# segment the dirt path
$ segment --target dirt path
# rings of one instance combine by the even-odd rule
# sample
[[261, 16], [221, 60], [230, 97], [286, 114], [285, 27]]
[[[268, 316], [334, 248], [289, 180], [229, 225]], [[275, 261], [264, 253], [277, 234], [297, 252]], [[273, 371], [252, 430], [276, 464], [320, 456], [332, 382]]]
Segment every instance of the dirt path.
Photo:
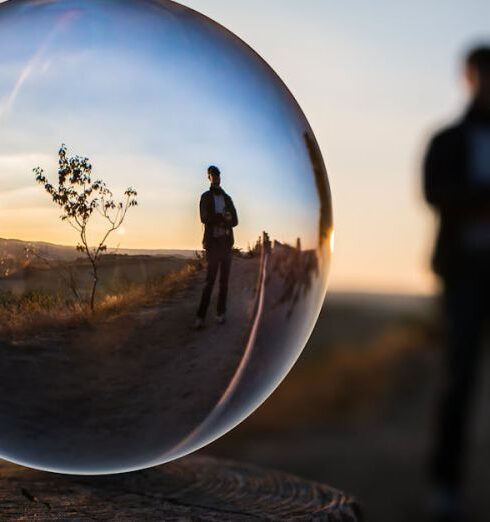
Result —
[[170, 449], [202, 422], [219, 400], [240, 362], [248, 335], [258, 276], [258, 261], [236, 259], [232, 270], [228, 322], [224, 325], [216, 325], [211, 314], [206, 330], [195, 332], [192, 327], [205, 276], [203, 272], [190, 276], [183, 287], [171, 297], [162, 296], [138, 311], [122, 314], [109, 320], [42, 338], [42, 333], [20, 346], [0, 345], [0, 423], [2, 430], [0, 446], [4, 456], [43, 467], [96, 472], [116, 466], [123, 469], [156, 462]]

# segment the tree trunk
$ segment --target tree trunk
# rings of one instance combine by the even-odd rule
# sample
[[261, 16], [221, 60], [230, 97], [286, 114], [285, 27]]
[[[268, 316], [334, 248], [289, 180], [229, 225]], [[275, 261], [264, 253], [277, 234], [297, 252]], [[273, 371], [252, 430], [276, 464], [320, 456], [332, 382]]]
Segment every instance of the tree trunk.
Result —
[[90, 305], [91, 310], [93, 313], [95, 306], [95, 298], [98, 279], [97, 267], [95, 263], [92, 264], [93, 270], [93, 282], [91, 294]]
[[138, 522], [150, 520], [175, 521], [217, 521], [281, 520], [343, 522], [361, 522], [359, 505], [350, 497], [325, 485], [311, 482], [283, 473], [228, 461], [223, 461], [201, 456], [191, 456], [169, 464], [140, 472], [110, 476], [94, 477], [66, 476], [31, 470], [0, 462], [0, 520], [32, 521], [109, 520]]

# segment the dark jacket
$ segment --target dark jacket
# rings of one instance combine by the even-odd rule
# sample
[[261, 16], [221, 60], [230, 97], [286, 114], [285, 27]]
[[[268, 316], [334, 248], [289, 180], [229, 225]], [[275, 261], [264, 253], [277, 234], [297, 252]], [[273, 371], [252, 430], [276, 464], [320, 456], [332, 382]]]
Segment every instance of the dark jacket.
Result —
[[[224, 246], [231, 249], [234, 244], [234, 240], [233, 227], [238, 226], [238, 218], [236, 209], [230, 196], [224, 192], [221, 188], [217, 189], [211, 189], [202, 194], [200, 201], [200, 218], [205, 227], [204, 231], [203, 244], [204, 249], [208, 250], [214, 247]], [[221, 216], [216, 214], [214, 200], [214, 193], [223, 195], [225, 202], [225, 212], [229, 212], [232, 218], [230, 223], [225, 222]], [[229, 230], [229, 234], [221, 238], [213, 238], [213, 230], [215, 226], [224, 224]]]
[[480, 255], [476, 259], [474, 253], [468, 251], [463, 241], [462, 232], [466, 224], [478, 222], [478, 219], [490, 218], [490, 190], [486, 188], [477, 188], [471, 183], [468, 145], [471, 128], [475, 125], [490, 125], [490, 116], [472, 107], [459, 122], [435, 135], [428, 148], [424, 164], [424, 190], [426, 199], [439, 215], [439, 228], [433, 260], [434, 271], [444, 278], [456, 277], [464, 271], [476, 269], [487, 265], [489, 260]]

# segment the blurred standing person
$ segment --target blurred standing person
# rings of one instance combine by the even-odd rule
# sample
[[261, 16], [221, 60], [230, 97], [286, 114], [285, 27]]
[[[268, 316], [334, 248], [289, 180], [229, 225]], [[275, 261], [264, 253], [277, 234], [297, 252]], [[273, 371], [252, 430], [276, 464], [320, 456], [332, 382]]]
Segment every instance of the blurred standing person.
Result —
[[203, 328], [214, 285], [218, 272], [220, 273], [218, 302], [217, 307], [217, 322], [223, 324], [226, 319], [228, 284], [232, 259], [232, 250], [234, 243], [233, 228], [238, 225], [238, 216], [231, 197], [221, 188], [221, 171], [215, 166], [209, 166], [208, 171], [208, 178], [211, 184], [210, 189], [201, 195], [200, 204], [200, 217], [204, 227], [203, 246], [206, 252], [207, 265], [207, 276], [198, 311], [195, 325], [197, 329]]
[[424, 186], [426, 199], [439, 215], [439, 228], [433, 263], [434, 269], [444, 284], [443, 300], [448, 336], [445, 354], [445, 383], [438, 411], [431, 470], [434, 487], [433, 507], [440, 521], [459, 521], [462, 511], [462, 490], [467, 454], [468, 425], [470, 420], [482, 346], [482, 337], [485, 320], [490, 316], [490, 46], [474, 48], [466, 57], [465, 74], [471, 97], [470, 105], [460, 121], [436, 134], [429, 145], [424, 166]]

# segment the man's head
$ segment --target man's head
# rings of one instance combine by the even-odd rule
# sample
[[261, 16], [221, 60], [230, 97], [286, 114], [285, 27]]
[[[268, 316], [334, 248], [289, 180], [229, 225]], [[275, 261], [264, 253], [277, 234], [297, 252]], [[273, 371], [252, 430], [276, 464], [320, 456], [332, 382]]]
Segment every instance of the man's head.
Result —
[[472, 49], [467, 55], [465, 62], [465, 70], [467, 82], [469, 86], [472, 98], [480, 105], [490, 110], [490, 46], [480, 46]]
[[208, 178], [210, 182], [212, 187], [219, 187], [221, 182], [221, 173], [218, 167], [217, 167], [213, 165], [208, 168]]

